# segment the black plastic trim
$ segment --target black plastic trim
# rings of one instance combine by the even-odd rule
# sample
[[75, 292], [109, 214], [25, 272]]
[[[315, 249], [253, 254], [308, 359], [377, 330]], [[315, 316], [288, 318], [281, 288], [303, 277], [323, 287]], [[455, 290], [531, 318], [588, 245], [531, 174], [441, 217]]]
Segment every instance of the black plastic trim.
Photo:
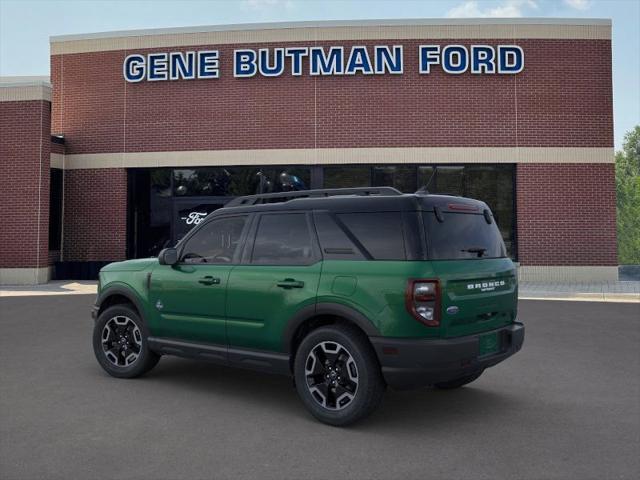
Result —
[[[523, 345], [525, 329], [523, 324], [517, 322], [505, 327], [468, 336], [445, 339], [441, 338], [427, 339], [410, 339], [383, 337], [369, 337], [382, 367], [382, 372], [387, 384], [396, 389], [410, 389], [449, 381], [478, 372], [497, 364], [519, 351]], [[493, 355], [479, 356], [479, 337], [496, 331], [499, 336], [501, 344], [500, 350]]]
[[323, 315], [328, 315], [340, 317], [355, 324], [364, 331], [367, 336], [379, 337], [381, 333], [367, 317], [355, 309], [340, 304], [328, 303], [318, 303], [316, 304], [307, 306], [298, 311], [288, 322], [283, 334], [283, 348], [285, 352], [291, 353], [291, 347], [294, 336], [299, 327], [306, 321], [316, 316]]
[[230, 347], [223, 345], [202, 343], [158, 337], [148, 337], [150, 349], [160, 354], [166, 354], [195, 359], [204, 360], [219, 364], [276, 374], [285, 375], [291, 374], [288, 354], [259, 350]]
[[[144, 320], [145, 309], [143, 307], [142, 303], [133, 292], [125, 287], [118, 285], [113, 286], [109, 286], [101, 290], [101, 291], [96, 299], [94, 307], [97, 307], [97, 311], [99, 311], [100, 307], [105, 300], [111, 296], [115, 295], [119, 295], [123, 296], [132, 302]], [[97, 313], [96, 316], [97, 319]]]

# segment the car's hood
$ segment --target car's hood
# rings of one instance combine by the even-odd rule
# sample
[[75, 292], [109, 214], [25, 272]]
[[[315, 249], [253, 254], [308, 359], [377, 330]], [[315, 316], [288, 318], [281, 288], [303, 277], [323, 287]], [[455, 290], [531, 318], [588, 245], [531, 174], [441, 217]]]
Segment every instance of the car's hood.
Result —
[[136, 259], [119, 262], [110, 263], [101, 269], [101, 271], [140, 271], [144, 270], [152, 265], [157, 264], [158, 260], [154, 257], [150, 258]]

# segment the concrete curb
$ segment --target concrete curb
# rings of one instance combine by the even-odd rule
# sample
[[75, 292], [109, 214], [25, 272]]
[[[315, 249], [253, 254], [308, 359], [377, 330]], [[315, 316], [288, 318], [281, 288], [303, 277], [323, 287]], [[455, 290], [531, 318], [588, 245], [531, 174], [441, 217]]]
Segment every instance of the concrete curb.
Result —
[[615, 294], [593, 293], [577, 293], [568, 295], [556, 294], [542, 295], [538, 292], [535, 294], [527, 294], [519, 295], [519, 300], [557, 301], [595, 302], [628, 303], [640, 303], [640, 296], [633, 294]]

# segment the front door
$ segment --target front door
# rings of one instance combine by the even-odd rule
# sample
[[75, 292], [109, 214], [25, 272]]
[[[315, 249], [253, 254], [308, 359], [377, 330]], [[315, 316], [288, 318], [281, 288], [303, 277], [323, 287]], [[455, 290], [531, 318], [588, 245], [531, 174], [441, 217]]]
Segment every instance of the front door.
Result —
[[264, 213], [257, 218], [250, 234], [241, 265], [234, 267], [229, 278], [227, 300], [227, 331], [230, 346], [275, 351], [281, 351], [283, 331], [289, 319], [300, 309], [315, 303], [322, 263], [309, 213]]
[[225, 317], [226, 291], [230, 273], [237, 262], [243, 233], [247, 224], [248, 215], [218, 217], [208, 221], [186, 238], [184, 244], [179, 250], [180, 260], [175, 266], [160, 265], [153, 272], [150, 285], [150, 297], [159, 318], [159, 336], [223, 345], [227, 345]]

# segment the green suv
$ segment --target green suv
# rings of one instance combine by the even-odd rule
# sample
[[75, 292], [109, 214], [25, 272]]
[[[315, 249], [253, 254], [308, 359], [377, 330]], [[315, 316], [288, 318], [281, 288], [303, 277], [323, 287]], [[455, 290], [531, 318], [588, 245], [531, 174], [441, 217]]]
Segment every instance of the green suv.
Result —
[[154, 367], [162, 355], [169, 354], [292, 376], [301, 401], [318, 420], [333, 425], [346, 425], [366, 416], [378, 406], [387, 385], [398, 389], [419, 387], [456, 388], [478, 379], [483, 371], [519, 351], [524, 341], [524, 326], [517, 322], [517, 276], [489, 207], [481, 201], [447, 195], [403, 194], [390, 187], [289, 192], [236, 198], [191, 230], [175, 247], [163, 250], [158, 257], [113, 263], [101, 269], [98, 296], [93, 312], [94, 323], [93, 346], [98, 362], [112, 376], [126, 378], [140, 376]]

